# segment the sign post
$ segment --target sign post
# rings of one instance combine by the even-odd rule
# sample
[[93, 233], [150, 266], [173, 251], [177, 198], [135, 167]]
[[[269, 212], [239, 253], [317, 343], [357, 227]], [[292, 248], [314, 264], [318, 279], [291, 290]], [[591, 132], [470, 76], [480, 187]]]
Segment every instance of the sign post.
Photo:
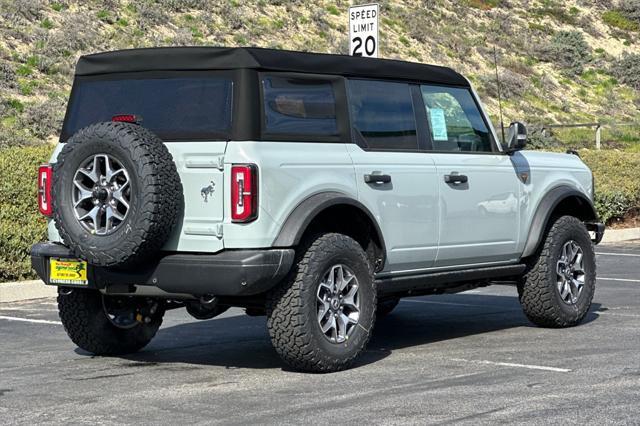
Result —
[[378, 23], [379, 9], [378, 4], [365, 4], [367, 5], [354, 6], [349, 8], [349, 51], [351, 56], [360, 56], [378, 58]]

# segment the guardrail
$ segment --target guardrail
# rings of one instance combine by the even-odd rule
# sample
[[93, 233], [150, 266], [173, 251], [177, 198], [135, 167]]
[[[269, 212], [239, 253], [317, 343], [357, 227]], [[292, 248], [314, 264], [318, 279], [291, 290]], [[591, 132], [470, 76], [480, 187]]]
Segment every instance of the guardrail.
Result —
[[543, 136], [547, 136], [546, 130], [549, 130], [555, 128], [575, 128], [584, 127], [591, 128], [595, 127], [595, 139], [596, 149], [599, 150], [601, 149], [601, 141], [602, 131], [603, 127], [609, 127], [632, 126], [636, 126], [640, 127], [640, 122], [616, 123], [606, 123], [594, 122], [592, 123], [583, 123], [561, 124], [553, 124], [543, 125], [542, 130]]

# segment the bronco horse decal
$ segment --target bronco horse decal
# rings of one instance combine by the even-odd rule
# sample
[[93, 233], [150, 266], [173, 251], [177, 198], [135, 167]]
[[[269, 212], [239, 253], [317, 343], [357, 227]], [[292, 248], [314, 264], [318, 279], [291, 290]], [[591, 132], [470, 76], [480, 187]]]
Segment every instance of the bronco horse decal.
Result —
[[212, 180], [209, 185], [201, 189], [201, 195], [204, 200], [205, 204], [208, 200], [209, 196], [213, 194], [215, 190], [215, 184]]

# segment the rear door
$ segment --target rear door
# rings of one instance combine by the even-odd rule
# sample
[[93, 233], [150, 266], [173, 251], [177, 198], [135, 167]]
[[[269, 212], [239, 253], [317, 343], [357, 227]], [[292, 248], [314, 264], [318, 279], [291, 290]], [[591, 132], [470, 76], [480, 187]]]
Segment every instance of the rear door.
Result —
[[224, 156], [231, 127], [233, 99], [233, 75], [229, 72], [182, 71], [177, 72], [122, 73], [96, 76], [80, 76], [76, 78], [62, 134], [63, 140], [81, 128], [93, 123], [108, 121], [116, 114], [133, 114], [137, 116], [141, 125], [155, 133], [164, 141], [176, 164], [183, 188], [184, 203], [181, 217], [174, 232], [166, 244], [164, 249], [173, 251], [215, 252], [224, 249], [222, 227], [224, 216], [224, 189], [223, 172]]
[[415, 108], [420, 100], [417, 87], [406, 83], [355, 79], [348, 81], [349, 101], [353, 134], [356, 144], [348, 144], [348, 149], [354, 163], [359, 200], [368, 207], [380, 224], [387, 250], [387, 264], [385, 269], [397, 272], [418, 270], [432, 266], [437, 252], [439, 214], [437, 206], [438, 199], [437, 172], [431, 155], [423, 150], [420, 143], [421, 125], [415, 119]]
[[433, 158], [436, 166], [440, 208], [439, 245], [435, 266], [440, 267], [468, 265], [508, 261], [517, 259], [516, 249], [519, 237], [519, 214], [520, 184], [510, 156], [499, 152], [482, 114], [469, 89], [428, 85], [422, 85], [421, 91], [433, 146]]

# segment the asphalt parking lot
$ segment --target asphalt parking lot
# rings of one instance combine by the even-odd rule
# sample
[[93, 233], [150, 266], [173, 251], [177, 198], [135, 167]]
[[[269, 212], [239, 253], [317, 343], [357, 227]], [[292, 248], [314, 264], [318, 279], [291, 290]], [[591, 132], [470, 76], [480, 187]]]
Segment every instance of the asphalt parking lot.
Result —
[[393, 314], [378, 323], [368, 350], [352, 370], [328, 375], [302, 374], [286, 370], [269, 343], [264, 318], [249, 317], [236, 309], [210, 321], [194, 321], [182, 310], [169, 312], [155, 340], [140, 353], [122, 358], [92, 357], [73, 346], [59, 322], [54, 298], [0, 305], [0, 424], [68, 423], [75, 424], [111, 424], [310, 423], [391, 424], [528, 422], [534, 424], [637, 423], [640, 418], [640, 243], [597, 247], [598, 283], [592, 311], [581, 326], [560, 331], [532, 327], [521, 311], [514, 286], [494, 286], [454, 295], [424, 297], [404, 300]]

